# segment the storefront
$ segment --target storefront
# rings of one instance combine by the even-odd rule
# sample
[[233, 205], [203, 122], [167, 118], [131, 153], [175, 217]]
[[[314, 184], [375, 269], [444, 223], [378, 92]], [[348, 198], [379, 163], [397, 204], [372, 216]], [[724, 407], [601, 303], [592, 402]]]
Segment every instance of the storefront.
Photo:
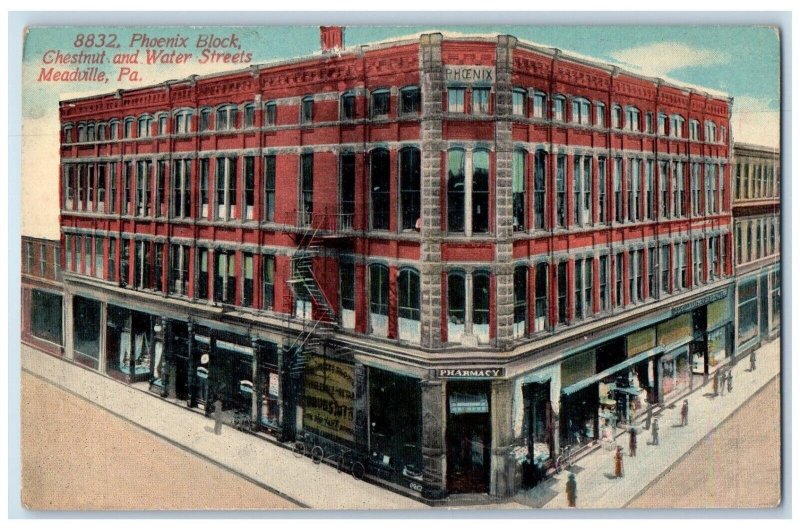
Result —
[[152, 390], [161, 393], [164, 387], [163, 368], [164, 345], [163, 340], [163, 325], [160, 317], [110, 304], [108, 303], [106, 325], [106, 374], [130, 383], [146, 381], [150, 383]]
[[730, 316], [732, 312], [728, 296], [725, 298], [708, 304], [706, 308], [706, 332], [708, 356], [709, 373], [715, 371], [724, 364], [730, 361], [733, 351], [732, 345], [729, 339], [729, 328]]
[[679, 395], [693, 388], [693, 378], [690, 359], [690, 350], [688, 346], [683, 346], [663, 355], [660, 360], [660, 374], [662, 395], [661, 393], [662, 400], [666, 400], [673, 396]]
[[446, 437], [447, 472], [447, 490], [451, 493], [487, 493], [489, 489], [491, 459], [490, 381], [448, 381], [447, 386], [447, 410]]
[[281, 363], [281, 356], [276, 344], [269, 342], [259, 341], [259, 348], [257, 354], [257, 363], [258, 367], [257, 376], [257, 387], [258, 393], [257, 400], [260, 405], [257, 412], [257, 423], [263, 429], [275, 432], [280, 432], [283, 420], [281, 373], [280, 367]]
[[100, 347], [101, 331], [100, 326], [102, 309], [99, 301], [79, 296], [73, 296], [73, 353], [75, 361], [96, 370], [100, 363]]
[[63, 318], [63, 294], [51, 292], [33, 288], [29, 290], [30, 302], [28, 306], [30, 310], [28, 317], [30, 335], [36, 338], [59, 346], [63, 344], [62, 324]]

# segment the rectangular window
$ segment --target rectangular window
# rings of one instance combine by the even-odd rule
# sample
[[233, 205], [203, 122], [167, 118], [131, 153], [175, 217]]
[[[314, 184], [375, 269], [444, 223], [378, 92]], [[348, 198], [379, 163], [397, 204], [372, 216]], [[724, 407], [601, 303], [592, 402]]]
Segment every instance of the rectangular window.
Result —
[[254, 258], [252, 253], [243, 253], [243, 269], [242, 274], [243, 278], [241, 304], [246, 307], [253, 307], [253, 289], [254, 285], [253, 280], [254, 268]]
[[64, 209], [69, 210], [73, 209], [74, 203], [74, 188], [75, 190], [74, 174], [73, 170], [74, 166], [66, 163], [63, 170], [65, 187], [65, 198]]
[[237, 208], [236, 159], [231, 157], [222, 157], [216, 159], [216, 178], [215, 182], [216, 214], [216, 219], [234, 219], [237, 215]]
[[664, 161], [660, 161], [658, 165], [659, 169], [660, 204], [659, 205], [659, 216], [663, 218], [667, 218], [669, 210], [668, 205], [669, 200], [668, 185], [668, 162]]
[[255, 157], [251, 156], [246, 156], [244, 159], [244, 211], [246, 220], [250, 220], [254, 219], [255, 198]]
[[567, 322], [568, 311], [567, 304], [567, 261], [561, 261], [557, 267], [557, 285], [558, 307], [558, 324], [564, 324]]
[[636, 288], [637, 284], [637, 250], [631, 250], [628, 255], [628, 285], [629, 299], [630, 303], [635, 303], [639, 301]]
[[512, 157], [512, 225], [514, 231], [524, 231], [526, 228], [526, 223], [525, 206], [526, 202], [525, 195], [525, 185], [526, 175], [525, 168], [526, 152], [521, 150], [514, 150]]
[[405, 115], [415, 114], [419, 114], [421, 106], [420, 91], [416, 86], [412, 88], [406, 88], [401, 91], [401, 113]]
[[548, 315], [548, 294], [547, 290], [548, 280], [548, 263], [537, 263], [535, 267], [535, 298], [534, 331], [538, 332], [547, 329]]
[[609, 271], [608, 256], [604, 255], [599, 257], [599, 303], [599, 307], [600, 311], [607, 311], [609, 304]]
[[210, 174], [210, 159], [206, 158], [201, 158], [199, 162], [200, 177], [199, 182], [199, 217], [202, 219], [208, 219], [210, 208], [210, 183], [211, 179]]
[[592, 218], [591, 181], [591, 157], [576, 155], [574, 159], [573, 185], [574, 189], [574, 223], [581, 226], [585, 226], [591, 224]]
[[645, 132], [651, 134], [653, 131], [653, 113], [651, 112], [647, 112], [645, 116]]
[[[472, 113], [484, 115], [490, 112], [490, 88], [473, 88], [472, 93]], [[516, 106], [516, 97], [517, 93], [515, 91], [514, 96]], [[518, 114], [515, 111], [514, 114]]]
[[640, 209], [639, 205], [640, 201], [640, 161], [636, 159], [628, 158], [627, 177], [628, 214], [628, 220], [632, 222], [640, 219]]
[[673, 162], [673, 201], [674, 215], [677, 217], [681, 217], [685, 215], [685, 196], [683, 162]]
[[275, 272], [275, 257], [272, 255], [266, 255], [262, 255], [262, 298], [261, 305], [263, 309], [271, 310], [274, 306], [274, 294]]
[[168, 160], [159, 160], [157, 163], [156, 188], [156, 197], [155, 199], [156, 203], [155, 212], [158, 217], [163, 217], [167, 215], [168, 198], [166, 195], [166, 177]]
[[541, 150], [537, 150], [535, 154], [534, 181], [534, 201], [533, 205], [534, 211], [534, 229], [542, 229], [546, 228], [545, 219], [546, 179], [546, 153]]
[[[355, 212], [355, 202], [356, 158], [354, 153], [346, 152], [341, 155], [341, 218], [340, 229], [353, 229], [353, 219]], [[419, 179], [419, 171], [417, 171], [417, 179]]]
[[276, 155], [266, 155], [264, 158], [264, 191], [265, 195], [264, 202], [264, 220], [268, 222], [275, 222], [275, 217], [276, 195], [275, 196], [276, 184]]
[[557, 161], [556, 188], [556, 225], [559, 227], [566, 227], [566, 182], [566, 155], [558, 155]]
[[72, 250], [73, 246], [72, 244], [74, 236], [70, 235], [64, 235], [65, 249], [65, 263], [67, 271], [72, 271], [72, 256], [73, 258]]
[[154, 260], [152, 280], [152, 289], [160, 292], [164, 292], [163, 264], [164, 264], [164, 243], [153, 243], [154, 253]]
[[131, 187], [132, 183], [133, 163], [129, 161], [123, 163], [123, 196], [122, 200], [123, 206], [122, 205], [123, 214], [130, 215], [132, 212], [131, 208], [132, 196], [132, 189]]
[[173, 173], [171, 181], [173, 217], [184, 218], [190, 216], [190, 198], [191, 194], [190, 183], [190, 176], [191, 160], [175, 160], [173, 163]]
[[355, 268], [353, 263], [349, 261], [341, 261], [339, 267], [340, 283], [341, 323], [342, 327], [346, 329], [353, 329], [355, 326]]
[[465, 112], [464, 100], [465, 96], [465, 88], [448, 88], [448, 106], [447, 108], [448, 112], [461, 113]]
[[447, 228], [449, 232], [463, 232], [465, 229], [464, 219], [465, 197], [465, 151], [458, 149], [451, 149], [448, 153], [448, 172], [447, 195]]
[[701, 214], [700, 201], [701, 192], [700, 179], [700, 164], [695, 162], [691, 164], [691, 213], [696, 216]]
[[87, 276], [91, 274], [92, 258], [92, 237], [87, 236], [82, 239], [84, 239], [85, 253], [84, 258], [84, 262], [85, 266], [84, 273]]
[[108, 164], [102, 163], [97, 166], [97, 180], [96, 184], [97, 190], [97, 211], [104, 214], [106, 207], [105, 205], [106, 201], [106, 188], [107, 182], [106, 175]]
[[233, 304], [235, 300], [236, 286], [235, 255], [233, 251], [217, 251], [215, 255], [216, 263], [214, 278], [214, 301], [227, 304]]
[[645, 214], [647, 219], [650, 220], [654, 219], [654, 160], [647, 160], [645, 163]]
[[129, 253], [131, 241], [130, 240], [120, 239], [120, 268], [119, 279], [121, 287], [125, 287], [129, 284], [130, 274], [130, 268]]
[[303, 226], [310, 226], [312, 221], [313, 211], [313, 191], [314, 187], [313, 168], [313, 153], [305, 153], [301, 155], [300, 182], [300, 205], [301, 215], [300, 224]]
[[574, 99], [572, 103], [572, 122], [583, 125], [590, 125], [591, 114], [590, 113], [590, 105], [589, 101], [582, 99]]
[[541, 92], [535, 92], [533, 99], [533, 118], [545, 118], [546, 99], [546, 95]]
[[[512, 113], [516, 116], [526, 116], [525, 102], [526, 96], [526, 91], [517, 89], [512, 92]], [[488, 102], [488, 89], [487, 91], [487, 104]], [[473, 94], [476, 92], [473, 90]]]
[[574, 318], [577, 320], [582, 319], [584, 314], [584, 301], [583, 297], [584, 277], [584, 268], [582, 258], [574, 261], [574, 306], [575, 311]]
[[716, 169], [716, 164], [705, 164], [705, 171], [706, 201], [706, 212], [709, 214], [713, 214], [717, 213], [716, 198], [717, 194], [716, 191], [717, 186]]
[[208, 249], [202, 248], [198, 248], [199, 255], [198, 260], [199, 273], [198, 276], [198, 298], [202, 300], [207, 300], [209, 297], [209, 268], [210, 254]]
[[384, 230], [388, 230], [390, 225], [389, 221], [390, 201], [390, 156], [388, 150], [384, 149], [377, 149], [370, 153], [370, 177], [371, 181], [370, 188], [371, 192], [370, 196], [371, 202], [371, 225], [373, 229]]
[[243, 124], [243, 128], [251, 128], [255, 126], [255, 107], [253, 104], [249, 104], [244, 107]]
[[613, 181], [613, 186], [615, 209], [615, 218], [616, 222], [623, 222], [623, 207], [621, 183], [622, 173], [622, 158], [614, 158]]
[[598, 157], [598, 221], [601, 223], [607, 223], [607, 182], [606, 157]]
[[669, 245], [664, 244], [660, 248], [660, 263], [661, 285], [661, 293], [666, 294], [670, 292], [670, 252]]
[[169, 293], [181, 296], [188, 296], [189, 274], [189, 267], [190, 247], [187, 245], [171, 244], [170, 246]]
[[405, 148], [400, 151], [400, 196], [401, 218], [401, 229], [406, 230], [412, 230], [416, 228], [421, 214], [421, 174], [420, 151], [414, 148]]
[[150, 161], [139, 161], [137, 164], [137, 183], [136, 188], [137, 216], [150, 216]]
[[134, 282], [135, 289], [145, 289], [150, 287], [151, 262], [150, 257], [150, 242], [146, 241], [135, 241]]
[[105, 262], [104, 249], [104, 238], [96, 237], [94, 240], [95, 245], [94, 252], [94, 272], [96, 277], [100, 279], [104, 279], [104, 266]]
[[116, 210], [117, 184], [117, 167], [116, 163], [110, 163], [108, 167], [108, 174], [109, 188], [107, 210], [110, 213], [114, 213]]
[[595, 103], [596, 113], [596, 117], [595, 124], [597, 127], [604, 128], [606, 123], [605, 114], [605, 105], [600, 102]]
[[312, 123], [313, 119], [314, 101], [313, 97], [310, 96], [303, 98], [301, 105], [301, 115], [300, 124], [307, 124]]
[[558, 121], [565, 121], [565, 99], [561, 96], [555, 96], [553, 99], [553, 120]]
[[112, 282], [116, 282], [117, 278], [116, 261], [117, 239], [113, 237], [109, 237], [108, 242], [107, 280]]
[[75, 272], [79, 274], [83, 274], [83, 258], [82, 260], [83, 253], [83, 236], [73, 236], [75, 245]]
[[29, 274], [33, 274], [34, 264], [34, 246], [32, 242], [26, 242], [26, 262], [25, 272]]
[[371, 98], [372, 106], [372, 118], [388, 117], [390, 110], [390, 92], [387, 90], [381, 90], [373, 93]]
[[46, 277], [47, 250], [46, 244], [40, 244], [39, 261], [39, 273], [41, 277]]
[[612, 108], [611, 117], [611, 124], [612, 128], [619, 129], [622, 125], [622, 110], [620, 106], [615, 104]]
[[624, 252], [617, 252], [614, 259], [615, 267], [615, 289], [614, 293], [615, 301], [614, 305], [618, 307], [623, 305], [624, 298], [623, 297], [623, 290], [624, 282], [623, 270]]
[[658, 259], [655, 245], [648, 248], [647, 254], [648, 294], [650, 298], [657, 297], [658, 291], [656, 268], [657, 259]]

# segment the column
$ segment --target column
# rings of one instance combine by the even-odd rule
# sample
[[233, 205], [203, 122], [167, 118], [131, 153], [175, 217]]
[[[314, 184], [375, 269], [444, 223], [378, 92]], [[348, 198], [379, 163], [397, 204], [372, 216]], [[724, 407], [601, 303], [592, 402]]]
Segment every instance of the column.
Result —
[[508, 497], [514, 494], [517, 488], [516, 479], [516, 461], [511, 454], [513, 438], [512, 422], [513, 410], [513, 380], [508, 380], [492, 381], [491, 388], [491, 454], [490, 495], [498, 497]]
[[62, 329], [64, 330], [64, 358], [71, 361], [74, 359], [74, 338], [73, 319], [74, 321], [73, 305], [74, 295], [66, 290], [64, 292], [64, 308]]
[[98, 366], [98, 371], [105, 374], [106, 361], [107, 357], [106, 346], [107, 316], [107, 312], [108, 304], [105, 302], [99, 301], [100, 307], [99, 332], [99, 337], [98, 341], [99, 345]]
[[426, 498], [438, 499], [446, 496], [446, 463], [445, 440], [446, 414], [446, 404], [445, 385], [443, 381], [421, 381], [422, 418], [422, 439], [423, 479], [423, 494]]
[[193, 348], [194, 342], [193, 323], [191, 319], [187, 323], [187, 330], [188, 340], [187, 345], [188, 349], [187, 384], [189, 397], [186, 404], [190, 407], [196, 407], [197, 405], [195, 380], [196, 370], [194, 347]]

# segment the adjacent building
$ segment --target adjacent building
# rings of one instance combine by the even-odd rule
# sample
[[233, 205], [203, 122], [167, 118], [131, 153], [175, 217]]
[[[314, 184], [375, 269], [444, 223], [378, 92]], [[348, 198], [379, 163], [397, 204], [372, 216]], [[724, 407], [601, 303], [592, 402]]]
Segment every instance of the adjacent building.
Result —
[[21, 242], [22, 246], [21, 251], [22, 260], [21, 281], [22, 291], [21, 338], [22, 342], [53, 355], [60, 356], [64, 354], [63, 305], [63, 292], [61, 280], [61, 265], [60, 242], [55, 240], [23, 236]]
[[781, 307], [780, 214], [780, 158], [778, 149], [736, 142], [733, 149], [735, 178], [733, 208], [735, 243], [735, 266], [737, 301], [736, 321], [737, 325], [737, 354], [745, 354], [779, 335]]
[[323, 28], [321, 55], [61, 102], [61, 223], [65, 313], [65, 357], [92, 369], [206, 411], [218, 397], [226, 413], [250, 416], [262, 432], [286, 442], [307, 437], [331, 455], [350, 449], [365, 463], [368, 479], [428, 499], [475, 492], [505, 497], [545, 477], [561, 447], [601, 443], [651, 405], [671, 401], [727, 362], [735, 345], [729, 116], [729, 97], [652, 78], [504, 35], [449, 38], [437, 33], [372, 45], [344, 48], [342, 28]]

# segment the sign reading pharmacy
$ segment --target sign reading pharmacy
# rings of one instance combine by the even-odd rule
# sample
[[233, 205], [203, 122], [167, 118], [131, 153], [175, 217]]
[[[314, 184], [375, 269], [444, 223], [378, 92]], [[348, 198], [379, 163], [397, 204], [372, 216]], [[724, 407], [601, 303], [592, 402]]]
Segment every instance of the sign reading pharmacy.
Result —
[[495, 79], [495, 70], [493, 67], [466, 65], [444, 65], [444, 76], [446, 82], [474, 83], [493, 83]]
[[447, 379], [488, 379], [501, 378], [505, 376], [505, 368], [499, 367], [485, 367], [481, 368], [436, 368], [434, 374], [436, 378]]

